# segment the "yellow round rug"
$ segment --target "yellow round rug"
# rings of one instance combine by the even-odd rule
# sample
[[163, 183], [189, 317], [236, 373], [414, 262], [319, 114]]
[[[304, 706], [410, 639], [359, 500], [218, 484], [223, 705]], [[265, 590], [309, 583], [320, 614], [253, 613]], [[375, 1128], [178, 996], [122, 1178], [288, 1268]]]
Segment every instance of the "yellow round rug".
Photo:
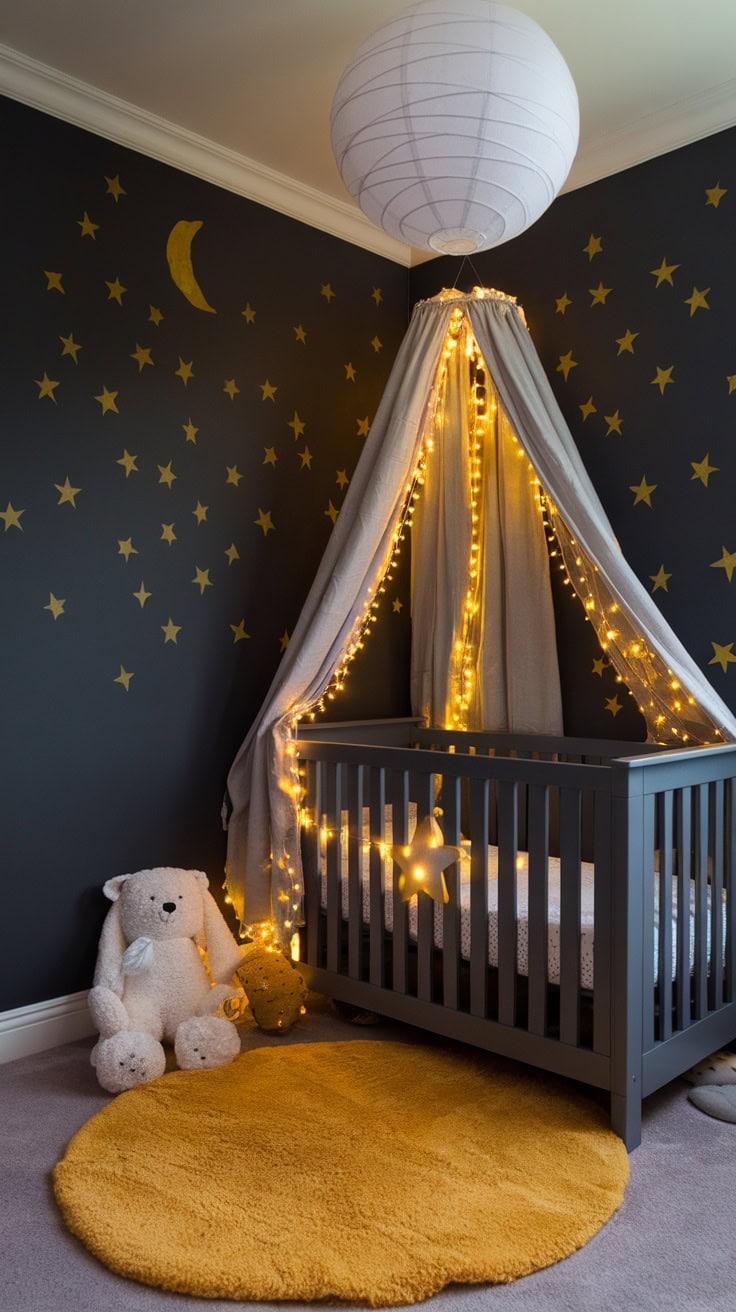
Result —
[[56, 1198], [69, 1229], [108, 1267], [124, 1276], [165, 1289], [207, 1297], [267, 1301], [336, 1298], [380, 1306], [415, 1303], [453, 1282], [507, 1282], [564, 1258], [592, 1238], [622, 1202], [629, 1172], [627, 1153], [598, 1106], [557, 1081], [476, 1052], [378, 1041], [346, 1041], [254, 1049], [221, 1069], [171, 1073], [114, 1099], [76, 1134], [52, 1176]]

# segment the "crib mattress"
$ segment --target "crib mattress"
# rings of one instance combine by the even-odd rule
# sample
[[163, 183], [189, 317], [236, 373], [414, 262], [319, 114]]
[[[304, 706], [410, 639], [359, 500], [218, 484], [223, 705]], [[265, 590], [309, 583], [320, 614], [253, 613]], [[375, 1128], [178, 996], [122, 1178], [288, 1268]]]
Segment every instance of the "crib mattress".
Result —
[[[592, 990], [594, 979], [594, 864], [589, 862], [580, 862], [580, 987]], [[561, 871], [559, 857], [548, 856], [548, 982], [560, 984]], [[528, 853], [519, 850], [516, 863], [516, 888], [517, 972], [522, 975], [528, 975]], [[464, 855], [459, 862], [460, 948], [463, 960], [470, 961], [471, 924], [470, 911], [470, 844], [463, 840], [459, 845]], [[495, 968], [498, 964], [498, 847], [488, 845], [488, 962]], [[393, 928], [393, 891], [394, 863], [389, 854], [382, 857], [383, 927], [389, 934]], [[371, 842], [366, 822], [362, 845], [361, 889], [362, 893], [361, 917], [364, 924], [369, 925], [371, 915], [369, 869]], [[341, 835], [341, 909], [344, 920], [351, 914], [347, 873], [348, 849], [348, 828], [344, 822]], [[678, 883], [672, 879], [672, 980], [677, 977]], [[657, 982], [659, 967], [659, 933], [658, 880], [655, 879], [653, 982]], [[695, 942], [695, 888], [691, 881], [689, 917], [689, 951], [691, 972], [694, 966]], [[434, 946], [441, 949], [443, 942], [443, 905], [435, 902], [433, 921]], [[417, 898], [416, 894], [408, 903], [408, 931], [413, 942], [417, 937]], [[327, 880], [323, 852], [321, 888], [322, 906], [326, 908]], [[392, 843], [390, 816], [386, 817], [384, 849]], [[710, 891], [708, 897], [707, 952], [710, 957]], [[726, 930], [726, 906], [724, 893], [723, 904], [723, 942]], [[412, 833], [414, 819], [410, 818], [409, 828]]]

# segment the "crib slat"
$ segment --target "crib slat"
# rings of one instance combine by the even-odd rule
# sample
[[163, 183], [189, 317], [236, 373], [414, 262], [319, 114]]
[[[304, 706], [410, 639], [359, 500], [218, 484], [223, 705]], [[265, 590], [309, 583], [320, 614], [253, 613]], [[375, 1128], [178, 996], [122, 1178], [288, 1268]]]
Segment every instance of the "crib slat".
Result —
[[560, 826], [560, 1038], [563, 1043], [578, 1046], [580, 1034], [580, 931], [581, 901], [580, 878], [581, 846], [580, 826], [581, 816], [581, 798], [579, 789], [559, 788]]
[[657, 796], [657, 818], [660, 856], [659, 885], [659, 927], [657, 940], [658, 952], [658, 980], [660, 1017], [658, 1038], [664, 1041], [672, 1036], [672, 901], [673, 884], [672, 857], [673, 794], [670, 789]]
[[693, 796], [694, 808], [693, 823], [695, 898], [694, 1004], [694, 1015], [697, 1020], [703, 1018], [707, 1011], [707, 920], [708, 828], [708, 784], [700, 784], [694, 789]]
[[302, 832], [304, 884], [305, 882], [306, 960], [311, 964], [318, 964], [318, 948], [321, 907], [321, 857], [322, 767], [320, 762], [308, 761], [306, 765], [307, 775], [307, 793], [312, 805], [312, 824]]
[[328, 770], [325, 789], [326, 841], [326, 871], [327, 887], [326, 910], [326, 929], [327, 937], [326, 954], [327, 970], [338, 971], [341, 923], [341, 887], [342, 869], [341, 820], [343, 805], [343, 768], [339, 765], [332, 765]]
[[[427, 894], [419, 892], [417, 896], [417, 998], [430, 1002], [432, 998], [432, 954], [434, 942], [434, 919], [435, 903]], [[418, 778], [417, 789], [417, 820], [433, 814], [435, 802], [434, 787], [434, 775], [423, 775]]]
[[[461, 896], [461, 863], [455, 862], [444, 872], [450, 900], [442, 908], [442, 960], [443, 1004], [445, 1008], [456, 1010], [458, 1006], [459, 990], [459, 974], [461, 953], [460, 930]], [[454, 846], [460, 846], [460, 778], [443, 776], [442, 805], [443, 809], [442, 826], [445, 843]]]
[[488, 989], [488, 877], [489, 792], [486, 780], [473, 778], [470, 782], [470, 831], [471, 853], [470, 884], [470, 924], [471, 936], [470, 959], [470, 1011], [472, 1015], [485, 1017], [487, 1013]]
[[529, 839], [528, 894], [528, 1028], [531, 1033], [545, 1036], [547, 1029], [548, 951], [548, 864], [549, 842], [549, 787], [530, 786], [528, 800]]
[[595, 1051], [604, 1055], [611, 1055], [611, 936], [608, 930], [612, 923], [611, 832], [611, 802], [609, 794], [596, 793], [594, 800], [593, 823], [594, 897], [594, 926], [599, 929], [594, 935], [594, 958], [593, 1047]]
[[688, 786], [676, 791], [677, 909], [677, 974], [675, 994], [676, 1002], [676, 1023], [679, 1031], [689, 1027], [691, 1020], [690, 965], [690, 899], [692, 820], [692, 789]]
[[500, 783], [498, 797], [499, 815], [498, 898], [498, 991], [499, 1005], [498, 1018], [500, 1023], [512, 1026], [516, 1024], [517, 996], [517, 915], [516, 860], [518, 844], [517, 784], [504, 781]]
[[351, 764], [348, 768], [347, 801], [348, 815], [348, 974], [355, 979], [359, 979], [361, 974], [360, 967], [363, 909], [362, 869], [363, 847], [364, 766]]
[[726, 909], [725, 990], [725, 1001], [730, 1003], [736, 999], [736, 782], [729, 778], [726, 782], [725, 818], [726, 825], [725, 848], [726, 860], [724, 874], [727, 898]]
[[385, 958], [383, 872], [383, 865], [380, 846], [385, 840], [386, 770], [382, 767], [370, 769], [370, 800], [369, 807], [370, 827], [369, 831], [370, 847], [368, 860], [369, 868], [369, 902], [370, 910], [369, 941], [369, 982], [379, 987], [383, 987]]
[[720, 780], [710, 784], [710, 801], [709, 848], [711, 856], [710, 889], [711, 902], [710, 921], [711, 935], [710, 968], [708, 978], [708, 1005], [711, 1010], [718, 1008], [723, 1004], [723, 962], [724, 958], [722, 898], [723, 888], [724, 803], [724, 783]]
[[654, 863], [655, 841], [655, 795], [644, 796], [642, 845], [643, 855], [642, 893], [643, 899], [642, 917], [643, 955], [643, 978], [640, 982], [642, 993], [642, 1037], [643, 1051], [649, 1051], [654, 1045], [655, 999], [652, 956], [655, 932], [654, 909], [654, 890], [655, 884]]
[[[392, 904], [393, 922], [392, 945], [392, 987], [394, 992], [406, 994], [408, 990], [408, 912], [407, 905], [399, 895], [396, 886], [400, 868], [394, 863], [393, 869]], [[408, 840], [409, 774], [405, 771], [393, 771], [391, 783], [392, 824], [392, 845], [405, 845]]]

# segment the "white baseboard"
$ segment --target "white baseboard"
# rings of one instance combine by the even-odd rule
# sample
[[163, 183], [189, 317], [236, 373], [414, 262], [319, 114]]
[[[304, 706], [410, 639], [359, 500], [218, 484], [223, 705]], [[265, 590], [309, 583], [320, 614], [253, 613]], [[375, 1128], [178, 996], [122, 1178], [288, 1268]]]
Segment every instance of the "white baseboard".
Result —
[[87, 990], [73, 994], [0, 1013], [0, 1064], [50, 1049], [63, 1044], [91, 1036], [95, 1033], [87, 1005]]

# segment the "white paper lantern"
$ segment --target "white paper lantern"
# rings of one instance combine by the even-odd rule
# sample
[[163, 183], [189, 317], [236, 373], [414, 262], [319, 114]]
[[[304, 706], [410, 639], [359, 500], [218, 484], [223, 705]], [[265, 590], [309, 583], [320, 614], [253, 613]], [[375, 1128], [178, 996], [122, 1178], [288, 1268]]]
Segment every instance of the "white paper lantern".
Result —
[[460, 255], [491, 248], [523, 232], [547, 209], [565, 181], [577, 148], [579, 125], [578, 103], [573, 79], [558, 49], [536, 22], [510, 6], [490, 0], [420, 0], [381, 27], [362, 44], [340, 80], [332, 103], [331, 143], [343, 181], [366, 215], [391, 235], [415, 247]]

